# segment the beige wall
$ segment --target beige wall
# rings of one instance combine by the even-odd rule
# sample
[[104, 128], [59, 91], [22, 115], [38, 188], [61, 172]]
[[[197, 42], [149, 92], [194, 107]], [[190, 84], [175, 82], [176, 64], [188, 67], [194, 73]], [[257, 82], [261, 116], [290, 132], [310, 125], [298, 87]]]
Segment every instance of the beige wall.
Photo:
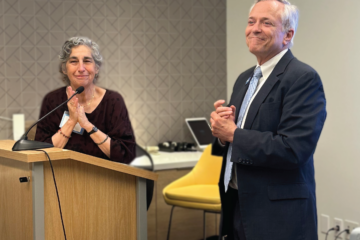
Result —
[[[322, 79], [326, 93], [328, 117], [315, 154], [318, 214], [328, 214], [331, 218], [330, 225], [335, 217], [352, 220], [360, 223], [360, 163], [359, 159], [360, 153], [360, 120], [358, 91], [360, 87], [359, 74], [359, 59], [360, 51], [359, 42], [360, 2], [353, 0], [334, 1], [324, 0], [292, 0], [291, 2], [300, 8], [300, 18], [298, 31], [296, 35], [292, 51], [299, 60], [309, 64], [317, 70]], [[244, 35], [248, 10], [253, 2], [252, 0], [227, 0], [227, 44], [228, 98], [235, 80], [239, 73], [249, 67], [256, 64], [256, 59], [247, 50]], [[320, 234], [318, 239], [323, 239], [324, 235]]]
[[[104, 58], [104, 64], [101, 70], [99, 84], [104, 87], [118, 91], [123, 95], [129, 111], [138, 143], [145, 145], [155, 145], [164, 140], [185, 141], [194, 141], [183, 120], [187, 117], [208, 117], [215, 100], [226, 96], [226, 0], [220, 0], [72, 0], [68, 1], [56, 0], [0, 0], [0, 116], [11, 117], [13, 113], [24, 113], [26, 120], [34, 120], [38, 118], [40, 105], [44, 95], [50, 91], [61, 86], [57, 68], [58, 60], [57, 56], [61, 46], [68, 37], [79, 35], [88, 36], [99, 44]], [[0, 119], [0, 139], [12, 138], [11, 123]]]

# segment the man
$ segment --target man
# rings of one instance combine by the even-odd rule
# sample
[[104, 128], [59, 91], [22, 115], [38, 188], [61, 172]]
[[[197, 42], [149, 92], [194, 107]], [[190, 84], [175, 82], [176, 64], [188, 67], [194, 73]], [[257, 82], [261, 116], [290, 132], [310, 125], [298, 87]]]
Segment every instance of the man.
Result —
[[257, 57], [257, 65], [240, 74], [234, 86], [229, 107], [223, 106], [225, 100], [219, 100], [214, 103], [215, 111], [211, 113], [211, 125], [213, 134], [216, 138], [213, 144], [212, 154], [224, 156], [219, 184], [222, 206], [220, 237], [227, 236], [223, 239], [258, 240], [318, 240], [313, 156], [326, 116], [326, 103], [322, 84], [319, 76], [315, 70], [295, 58], [290, 50], [297, 27], [298, 13], [297, 8], [284, 0], [260, 0], [255, 3], [250, 11], [245, 33], [248, 50]]

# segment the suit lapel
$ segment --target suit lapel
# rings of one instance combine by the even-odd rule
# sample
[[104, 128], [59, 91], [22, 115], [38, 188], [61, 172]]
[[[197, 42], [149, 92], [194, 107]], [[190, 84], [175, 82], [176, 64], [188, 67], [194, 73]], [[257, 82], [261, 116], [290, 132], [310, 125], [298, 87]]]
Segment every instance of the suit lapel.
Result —
[[285, 70], [290, 61], [294, 58], [294, 57], [289, 49], [288, 51], [281, 59], [275, 67], [274, 69], [262, 87], [253, 100], [251, 104], [247, 115], [245, 120], [244, 129], [250, 129], [253, 122], [261, 105], [270, 92], [277, 82], [278, 81], [280, 80], [278, 76], [282, 74]]

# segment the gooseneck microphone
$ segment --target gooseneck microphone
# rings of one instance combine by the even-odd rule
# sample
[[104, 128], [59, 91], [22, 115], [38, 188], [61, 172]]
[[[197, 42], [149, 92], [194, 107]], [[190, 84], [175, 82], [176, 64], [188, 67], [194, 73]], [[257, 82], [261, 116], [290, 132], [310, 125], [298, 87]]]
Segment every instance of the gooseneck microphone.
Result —
[[76, 89], [75, 93], [68, 99], [52, 110], [37, 121], [31, 126], [28, 130], [14, 145], [12, 149], [12, 151], [32, 150], [36, 150], [37, 149], [54, 147], [52, 144], [44, 142], [34, 141], [28, 140], [27, 136], [31, 129], [37, 124], [53, 112], [66, 103], [71, 100], [74, 96], [83, 92], [85, 87], [81, 86], [80, 87]]

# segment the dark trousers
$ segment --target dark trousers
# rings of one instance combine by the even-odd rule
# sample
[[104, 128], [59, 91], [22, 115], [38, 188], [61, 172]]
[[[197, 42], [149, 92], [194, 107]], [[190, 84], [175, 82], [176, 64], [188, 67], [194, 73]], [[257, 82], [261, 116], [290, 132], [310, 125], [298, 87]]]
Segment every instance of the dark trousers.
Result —
[[234, 209], [230, 214], [230, 219], [232, 219], [232, 226], [229, 227], [229, 229], [228, 236], [224, 239], [229, 240], [246, 240], [244, 229], [241, 218], [240, 208], [239, 205], [238, 190], [229, 187], [227, 192], [226, 194], [228, 195], [228, 199], [231, 199], [229, 204], [234, 207], [231, 208]]

